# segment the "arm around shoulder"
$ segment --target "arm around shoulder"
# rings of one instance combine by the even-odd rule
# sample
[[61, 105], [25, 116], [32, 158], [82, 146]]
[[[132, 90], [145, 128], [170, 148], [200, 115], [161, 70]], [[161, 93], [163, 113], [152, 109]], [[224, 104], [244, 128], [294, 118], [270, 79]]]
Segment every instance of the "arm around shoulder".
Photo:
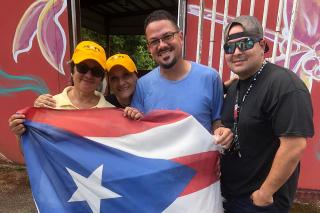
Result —
[[34, 107], [40, 107], [51, 108], [55, 108], [56, 106], [56, 102], [53, 97], [52, 95], [48, 94], [43, 94], [41, 95], [36, 99], [34, 103]]

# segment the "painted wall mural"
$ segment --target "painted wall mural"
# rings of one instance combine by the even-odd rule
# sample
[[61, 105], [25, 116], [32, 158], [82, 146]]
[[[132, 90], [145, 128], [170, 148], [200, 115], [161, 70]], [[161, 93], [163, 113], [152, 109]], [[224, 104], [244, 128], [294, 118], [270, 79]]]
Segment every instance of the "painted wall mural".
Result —
[[11, 95], [11, 93], [21, 92], [26, 91], [32, 91], [39, 95], [42, 94], [48, 93], [49, 91], [47, 87], [47, 86], [43, 80], [35, 76], [31, 76], [25, 75], [26, 76], [18, 75], [20, 76], [11, 75], [7, 73], [4, 71], [0, 70], [0, 83], [1, 81], [0, 88], [0, 96], [6, 96]]
[[[301, 174], [299, 184], [299, 188], [314, 189], [320, 190], [320, 125], [320, 99], [319, 95], [320, 91], [320, 0], [298, 0], [296, 23], [294, 28], [292, 48], [289, 67], [294, 72], [304, 81], [312, 95], [314, 113], [315, 135], [312, 139], [308, 140], [308, 145], [301, 162]], [[196, 60], [196, 42], [199, 12], [199, 1], [195, 0], [189, 0], [187, 8], [186, 47], [186, 57], [191, 60]], [[281, 29], [279, 37], [275, 62], [280, 65], [284, 65], [285, 58], [289, 36], [289, 31], [293, 4], [293, 0], [285, 0], [283, 10]], [[211, 24], [212, 6], [212, 0], [205, 1], [203, 35], [201, 57], [201, 63], [208, 64], [209, 41]], [[219, 61], [224, 9], [224, 1], [217, 1], [216, 23], [214, 45], [213, 62], [212, 60], [213, 67], [219, 69]], [[265, 36], [270, 47], [273, 48], [276, 31], [276, 23], [279, 0], [270, 0], [268, 14]], [[256, 1], [255, 10], [254, 14], [261, 22], [263, 14], [264, 1]], [[229, 0], [228, 21], [235, 17], [237, 5], [237, 1]], [[241, 15], [248, 15], [250, 10], [250, 0], [242, 0]], [[225, 63], [222, 78], [225, 80], [229, 79], [231, 71], [229, 71]], [[271, 50], [265, 57], [271, 57]]]
[[[320, 81], [320, 13], [319, 15], [320, 7], [320, 1], [301, 0], [299, 6], [301, 12], [297, 12], [297, 19], [294, 32], [294, 38], [292, 47], [290, 68], [302, 78], [307, 78], [306, 82], [310, 91], [312, 88], [312, 80]], [[289, 30], [291, 18], [292, 4], [293, 0], [289, 0], [284, 2], [283, 25], [279, 39], [279, 52], [277, 55], [275, 62], [278, 64], [284, 64], [284, 63], [289, 35]], [[273, 43], [275, 39], [275, 30], [267, 28], [265, 31], [265, 37], [269, 42]], [[188, 14], [190, 14], [198, 17], [199, 11], [199, 6], [195, 4], [188, 4]], [[216, 17], [216, 23], [223, 25], [223, 13], [217, 12]], [[204, 19], [211, 21], [211, 9], [204, 9]], [[228, 16], [228, 21], [234, 18], [236, 16]]]
[[68, 27], [67, 0], [27, 0], [23, 1], [19, 0], [12, 0], [1, 6], [0, 11], [1, 44], [0, 53], [0, 102], [3, 107], [0, 111], [0, 132], [0, 158], [22, 163], [23, 159], [19, 151], [18, 145], [8, 127], [8, 118], [18, 110], [27, 106], [32, 106], [35, 98], [41, 94], [48, 93], [55, 94], [59, 92], [69, 83], [70, 75], [69, 66], [65, 63], [70, 59], [67, 35], [69, 34]]
[[49, 64], [52, 66], [62, 74], [64, 74], [63, 64], [63, 60], [65, 55], [66, 45], [66, 38], [64, 30], [61, 25], [59, 21], [59, 17], [65, 9], [67, 5], [67, 0], [40, 0], [36, 1], [30, 5], [23, 15], [16, 29], [13, 42], [12, 52], [15, 62], [18, 62], [18, 55], [22, 53], [27, 52], [31, 49], [33, 40], [37, 35], [37, 40], [42, 54]]
[[[32, 106], [35, 99], [38, 95], [48, 92], [54, 94], [58, 93], [69, 83], [70, 71], [66, 63], [70, 58], [69, 51], [68, 28], [67, 0], [11, 0], [1, 5], [0, 10], [0, 48], [0, 102], [1, 106], [0, 115], [0, 158], [6, 158], [16, 162], [24, 162], [14, 137], [10, 132], [8, 126], [8, 117], [18, 110], [27, 106]], [[319, 95], [320, 89], [320, 0], [300, 0], [295, 27], [293, 45], [291, 56], [290, 68], [302, 78], [311, 92], [314, 111], [315, 135], [310, 141], [302, 161], [302, 172], [299, 187], [320, 190], [320, 99]], [[196, 40], [199, 9], [199, 0], [188, 0], [187, 17], [186, 44], [187, 44], [186, 55], [188, 59], [195, 60], [196, 48]], [[283, 65], [288, 39], [289, 25], [291, 18], [291, 11], [293, 0], [285, 0], [280, 35], [280, 41], [277, 52], [276, 62]], [[204, 31], [202, 45], [202, 54], [201, 63], [207, 64], [208, 54], [212, 0], [205, 0], [204, 25]], [[216, 32], [213, 62], [213, 67], [219, 67], [220, 44], [224, 6], [224, 1], [218, 1], [217, 8]], [[275, 33], [275, 26], [279, 0], [270, 0], [270, 8], [268, 14], [266, 33], [269, 45], [272, 49]], [[237, 0], [230, 0], [228, 20], [236, 15]], [[256, 1], [255, 10], [255, 15], [262, 21], [263, 1]], [[241, 14], [249, 14], [250, 0], [242, 0], [242, 7]], [[223, 79], [229, 79], [230, 71], [224, 66]], [[270, 53], [266, 56], [271, 57]]]

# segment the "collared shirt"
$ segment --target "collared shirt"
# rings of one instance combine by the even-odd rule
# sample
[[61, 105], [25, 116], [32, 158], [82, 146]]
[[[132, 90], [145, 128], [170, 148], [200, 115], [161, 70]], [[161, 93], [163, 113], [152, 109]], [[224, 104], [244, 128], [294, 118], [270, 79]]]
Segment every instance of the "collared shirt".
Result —
[[[56, 100], [56, 109], [79, 109], [78, 107], [73, 104], [72, 103], [68, 96], [68, 92], [74, 87], [72, 86], [67, 86], [63, 91], [63, 92], [52, 97]], [[95, 95], [99, 97], [100, 98], [98, 104], [90, 108], [97, 108], [110, 107], [114, 107], [113, 105], [106, 101], [101, 92], [95, 91]]]

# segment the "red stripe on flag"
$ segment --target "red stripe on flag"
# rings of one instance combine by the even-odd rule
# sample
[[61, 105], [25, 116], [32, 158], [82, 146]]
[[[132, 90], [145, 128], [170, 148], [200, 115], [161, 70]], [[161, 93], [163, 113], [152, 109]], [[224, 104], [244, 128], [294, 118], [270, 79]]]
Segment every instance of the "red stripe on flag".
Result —
[[123, 110], [115, 108], [105, 108], [82, 110], [61, 110], [42, 108], [26, 108], [18, 112], [25, 114], [27, 119], [36, 122], [43, 123], [67, 130], [79, 135], [88, 137], [92, 136], [97, 137], [115, 137], [142, 132], [152, 128], [176, 122], [186, 118], [190, 115], [181, 111], [161, 110], [150, 113], [140, 120], [136, 121], [123, 117]]
[[190, 167], [196, 171], [196, 174], [185, 189], [180, 195], [181, 196], [187, 195], [191, 193], [195, 192], [207, 187], [212, 184], [219, 180], [220, 172], [219, 161], [219, 157], [220, 155], [218, 151], [209, 151], [211, 152], [207, 152], [186, 156], [173, 159], [171, 160], [187, 166]]

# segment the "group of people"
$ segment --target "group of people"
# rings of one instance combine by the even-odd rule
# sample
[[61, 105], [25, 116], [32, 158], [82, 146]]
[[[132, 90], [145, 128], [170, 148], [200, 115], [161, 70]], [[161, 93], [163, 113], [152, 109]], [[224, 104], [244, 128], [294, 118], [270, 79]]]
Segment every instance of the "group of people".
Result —
[[[49, 94], [40, 95], [35, 101], [34, 106], [59, 109], [83, 109], [111, 107], [127, 108], [130, 104], [137, 80], [137, 69], [135, 64], [129, 56], [125, 54], [117, 54], [107, 59], [104, 49], [98, 44], [92, 41], [82, 41], [76, 46], [70, 62], [71, 68], [72, 86], [68, 86], [59, 94], [53, 96]], [[11, 129], [19, 139], [25, 130], [23, 123], [25, 120], [25, 115], [21, 114], [13, 114], [9, 119], [9, 125]], [[101, 86], [104, 77], [108, 71], [109, 85], [112, 92], [106, 97], [100, 92], [96, 90]], [[135, 113], [125, 114], [125, 115], [132, 119], [139, 119], [143, 115], [136, 110]]]
[[[137, 79], [137, 68], [129, 56], [122, 54], [113, 55], [104, 64], [105, 56], [103, 48], [93, 42], [87, 41], [79, 43], [72, 57], [72, 77], [74, 85], [66, 88], [62, 93], [54, 96], [42, 95], [35, 102], [35, 106], [70, 109], [77, 109], [114, 106], [124, 108], [124, 115], [133, 119], [140, 119], [142, 115], [157, 109], [181, 110], [194, 116], [216, 138], [215, 142], [225, 149], [221, 157], [221, 186], [225, 212], [268, 212], [277, 213], [288, 212], [292, 204], [296, 189], [299, 173], [299, 160], [306, 145], [306, 137], [313, 137], [312, 106], [309, 91], [301, 80], [291, 71], [266, 61], [264, 55], [269, 49], [263, 35], [263, 28], [254, 16], [240, 16], [231, 21], [225, 29], [224, 35], [225, 41], [224, 48], [226, 61], [229, 68], [240, 78], [229, 85], [226, 94], [223, 93], [223, 84], [215, 69], [182, 59], [183, 35], [176, 23], [176, 19], [168, 11], [158, 10], [151, 13], [145, 21], [145, 33], [149, 52], [159, 66], [141, 78]], [[9, 127], [19, 137], [25, 130], [23, 125], [24, 115], [14, 114], [9, 119]], [[112, 95], [107, 96], [107, 101], [96, 89], [105, 75], [105, 69], [108, 73], [108, 82]]]

